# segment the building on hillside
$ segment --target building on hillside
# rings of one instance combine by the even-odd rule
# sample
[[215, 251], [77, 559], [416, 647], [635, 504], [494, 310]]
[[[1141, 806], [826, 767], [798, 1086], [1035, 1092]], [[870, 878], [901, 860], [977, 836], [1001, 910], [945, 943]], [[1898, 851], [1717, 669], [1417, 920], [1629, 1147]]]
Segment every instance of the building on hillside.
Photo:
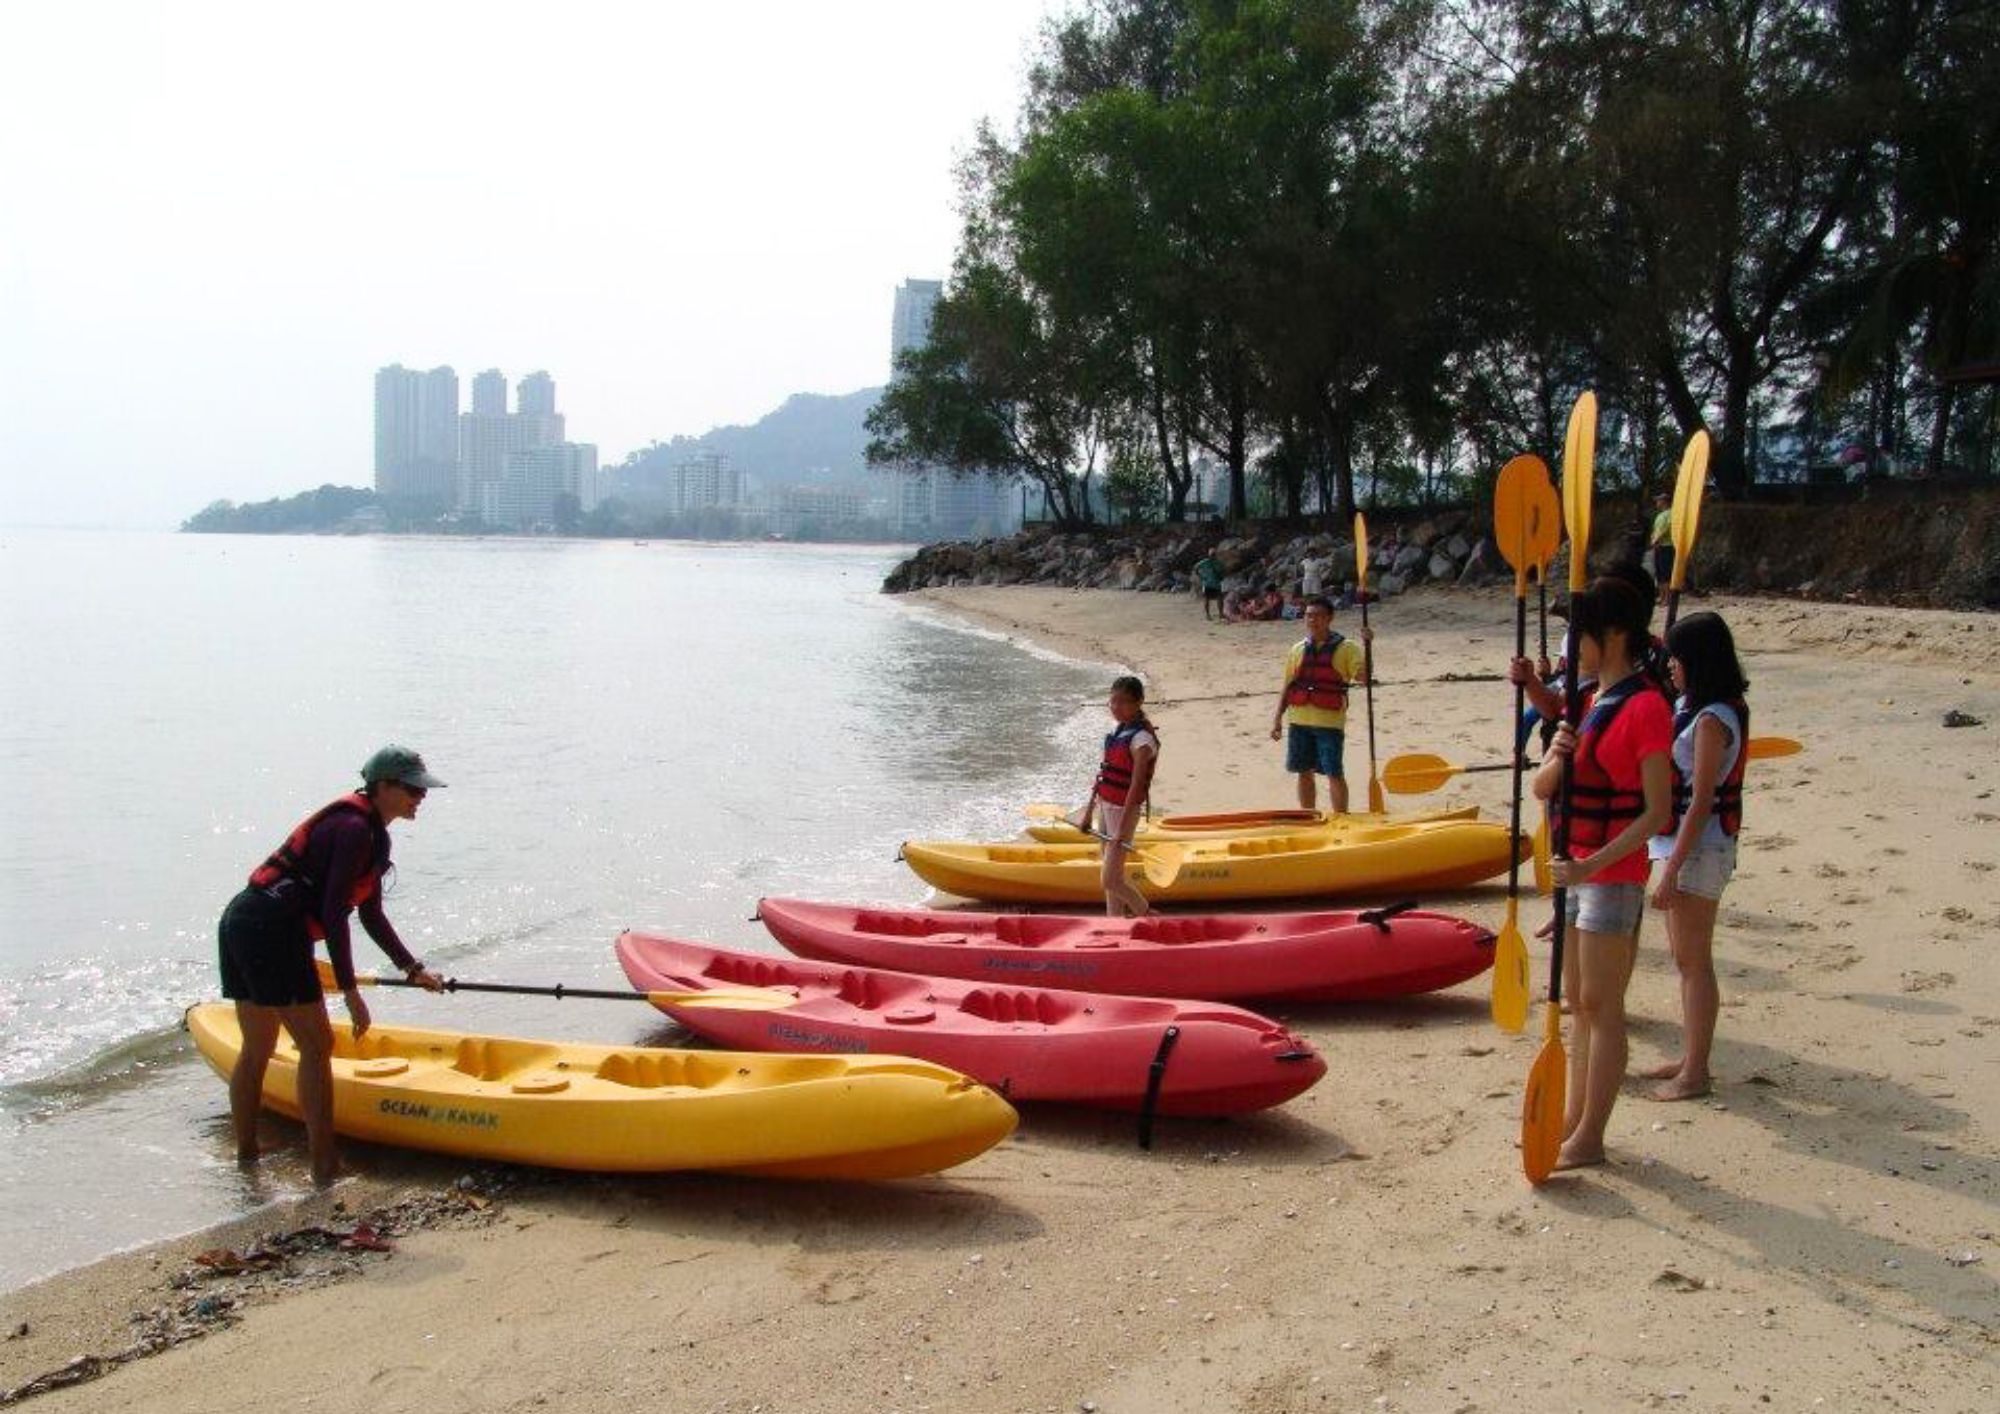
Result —
[[429, 498], [448, 505], [455, 492], [457, 455], [458, 379], [453, 369], [445, 365], [423, 372], [392, 365], [377, 371], [375, 382], [375, 490], [385, 496]]
[[864, 498], [855, 490], [824, 486], [786, 486], [778, 489], [769, 508], [772, 529], [788, 535], [855, 523], [863, 519]]
[[741, 472], [719, 453], [701, 453], [684, 459], [670, 468], [665, 485], [667, 510], [682, 513], [710, 508], [737, 509], [743, 504], [743, 485]]

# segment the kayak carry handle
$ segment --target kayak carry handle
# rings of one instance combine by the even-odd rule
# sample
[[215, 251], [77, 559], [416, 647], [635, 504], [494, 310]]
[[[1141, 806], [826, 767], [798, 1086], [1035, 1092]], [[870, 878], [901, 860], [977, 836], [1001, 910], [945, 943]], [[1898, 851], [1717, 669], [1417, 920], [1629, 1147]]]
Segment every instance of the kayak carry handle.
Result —
[[1420, 906], [1417, 900], [1405, 900], [1382, 907], [1364, 911], [1358, 914], [1359, 921], [1374, 925], [1383, 933], [1390, 932], [1389, 921], [1403, 913], [1414, 910]]
[[1154, 1058], [1150, 1064], [1146, 1089], [1140, 1114], [1138, 1141], [1140, 1149], [1150, 1151], [1152, 1144], [1152, 1129], [1160, 1092], [1168, 1060], [1180, 1035], [1180, 1026], [1170, 1024], [1164, 1031]]

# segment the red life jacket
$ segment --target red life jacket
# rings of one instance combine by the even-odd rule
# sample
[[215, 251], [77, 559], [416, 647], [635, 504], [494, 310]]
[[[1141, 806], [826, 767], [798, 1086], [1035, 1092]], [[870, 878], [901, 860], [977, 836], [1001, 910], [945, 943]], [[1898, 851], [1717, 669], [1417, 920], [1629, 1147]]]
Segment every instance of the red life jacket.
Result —
[[1124, 805], [1134, 777], [1135, 759], [1131, 743], [1142, 732], [1157, 732], [1143, 714], [1131, 722], [1118, 727], [1105, 737], [1103, 758], [1094, 788], [1096, 795], [1110, 804]]
[[1624, 706], [1642, 693], [1657, 691], [1644, 672], [1636, 672], [1596, 698], [1585, 713], [1570, 764], [1568, 839], [1572, 859], [1589, 856], [1645, 812], [1645, 800], [1641, 788], [1625, 789], [1617, 785], [1596, 756], [1598, 746]]
[[357, 907], [378, 891], [389, 854], [388, 830], [367, 797], [355, 791], [339, 797], [303, 820], [268, 858], [250, 874], [249, 883], [252, 888], [269, 889], [287, 879], [296, 881], [301, 887], [305, 905], [308, 931], [316, 941], [324, 937], [322, 925], [316, 914], [320, 901], [320, 883], [305, 872], [305, 856], [311, 832], [320, 822], [338, 811], [358, 811], [369, 824], [374, 848], [370, 867], [357, 875], [348, 901], [350, 907]]
[[[1737, 714], [1739, 733], [1736, 757], [1730, 769], [1715, 785], [1711, 809], [1726, 836], [1735, 837], [1739, 832], [1742, 816], [1742, 786], [1748, 758], [1749, 710], [1742, 697], [1724, 702]], [[1672, 777], [1673, 819], [1667, 833], [1677, 833], [1692, 803], [1692, 779], [1683, 775], [1676, 764]], [[1676, 739], [1693, 724], [1699, 715], [1698, 711], [1683, 710], [1675, 714], [1674, 731]]]
[[1348, 697], [1348, 681], [1334, 666], [1335, 654], [1344, 641], [1340, 634], [1332, 633], [1324, 647], [1316, 647], [1309, 638], [1301, 643], [1301, 660], [1298, 672], [1285, 689], [1284, 702], [1287, 707], [1311, 707], [1339, 711], [1346, 709]]

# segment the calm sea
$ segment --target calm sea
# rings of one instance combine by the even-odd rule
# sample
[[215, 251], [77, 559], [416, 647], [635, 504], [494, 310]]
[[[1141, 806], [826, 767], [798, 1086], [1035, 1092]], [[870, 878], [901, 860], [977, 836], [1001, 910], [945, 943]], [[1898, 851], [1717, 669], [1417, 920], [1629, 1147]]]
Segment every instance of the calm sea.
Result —
[[[916, 903], [926, 891], [893, 857], [904, 837], [1011, 835], [1024, 800], [1077, 793], [1089, 770], [1105, 674], [926, 616], [875, 592], [895, 552], [856, 548], [28, 532], [0, 536], [0, 762], [13, 817], [0, 838], [0, 1289], [121, 1248], [239, 1214], [304, 1186], [297, 1155], [280, 1156], [247, 1181], [231, 1162], [225, 1093], [178, 1028], [184, 1007], [215, 994], [214, 920], [245, 875], [303, 814], [355, 783], [360, 761], [388, 740], [415, 746], [449, 784], [397, 830], [389, 914], [417, 953], [465, 979], [622, 987], [610, 944], [620, 928], [639, 924], [736, 946], [773, 949], [749, 914], [762, 893]], [[375, 993], [377, 1018], [619, 1042], [668, 1040], [663, 1020], [635, 1004]], [[363, 966], [381, 956], [356, 929]]]

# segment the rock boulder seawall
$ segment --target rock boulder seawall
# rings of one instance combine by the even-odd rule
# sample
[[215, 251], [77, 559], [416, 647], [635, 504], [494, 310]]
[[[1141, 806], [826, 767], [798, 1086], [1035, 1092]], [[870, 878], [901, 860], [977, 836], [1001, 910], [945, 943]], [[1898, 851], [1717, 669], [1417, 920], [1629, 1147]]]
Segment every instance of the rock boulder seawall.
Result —
[[[1693, 586], [1827, 600], [1944, 608], [2000, 608], [2000, 490], [1980, 489], [1924, 497], [1904, 496], [1831, 505], [1712, 503], [1704, 509], [1692, 575]], [[1209, 522], [1071, 530], [1035, 525], [1006, 538], [927, 545], [895, 568], [883, 582], [887, 593], [938, 587], [1025, 584], [1189, 593], [1197, 560], [1212, 552], [1224, 569], [1224, 590], [1275, 585], [1288, 592], [1299, 588], [1307, 558], [1329, 559], [1323, 583], [1335, 595], [1356, 577], [1353, 539], [1316, 522]], [[1385, 599], [1419, 586], [1480, 587], [1507, 582], [1512, 574], [1491, 539], [1487, 512], [1462, 510], [1370, 515], [1370, 586]], [[1644, 555], [1644, 522], [1631, 518], [1623, 497], [1600, 511], [1593, 558], [1601, 564], [1624, 555]], [[1549, 582], [1565, 583], [1564, 559], [1559, 555]]]

